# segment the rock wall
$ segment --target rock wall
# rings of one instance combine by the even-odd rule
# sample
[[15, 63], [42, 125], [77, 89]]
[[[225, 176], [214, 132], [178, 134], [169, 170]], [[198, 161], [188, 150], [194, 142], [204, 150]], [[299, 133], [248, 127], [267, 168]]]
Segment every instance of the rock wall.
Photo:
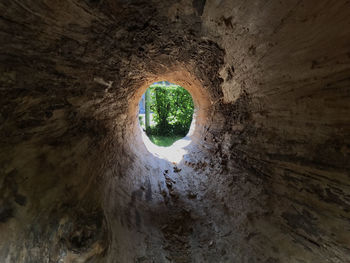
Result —
[[[349, 30], [347, 26], [349, 14], [349, 3], [328, 1], [315, 3], [300, 1], [257, 3], [250, 1], [243, 3], [231, 3], [231, 1], [209, 2], [204, 12], [205, 22], [211, 33], [221, 37], [219, 44], [226, 50], [225, 65], [222, 69], [224, 102], [230, 106], [231, 111], [237, 112], [235, 119], [229, 121], [222, 140], [227, 139], [222, 146], [228, 148], [227, 154], [228, 158], [242, 163], [262, 180], [264, 187], [264, 193], [260, 198], [266, 196], [267, 202], [262, 206], [268, 215], [261, 221], [261, 214], [253, 214], [250, 219], [253, 225], [260, 225], [250, 242], [258, 238], [257, 245], [266, 250], [269, 245], [274, 258], [283, 262], [346, 262], [349, 257], [349, 237], [347, 233], [349, 213], [349, 118]], [[270, 241], [268, 246], [262, 236], [268, 237]]]
[[[1, 262], [282, 262], [347, 262], [350, 257], [350, 177], [350, 100], [350, 10], [348, 1], [266, 1], [200, 1], [85, 0], [43, 1], [18, 0], [0, 3], [0, 256]], [[183, 160], [172, 162], [147, 151], [137, 121], [137, 104], [147, 85], [160, 80], [168, 80], [182, 85], [190, 91], [196, 104], [196, 121]]]

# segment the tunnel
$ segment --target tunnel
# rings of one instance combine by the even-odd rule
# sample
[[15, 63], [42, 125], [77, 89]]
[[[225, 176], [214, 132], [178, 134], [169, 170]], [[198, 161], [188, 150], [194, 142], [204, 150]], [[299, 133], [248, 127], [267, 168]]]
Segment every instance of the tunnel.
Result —
[[[287, 1], [223, 0], [60, 0], [2, 0], [0, 7], [0, 262], [9, 263], [96, 263], [188, 263], [233, 263], [333, 263], [350, 262], [350, 2], [345, 0], [291, 0]], [[138, 104], [147, 87], [155, 82], [165, 80], [181, 85], [191, 94], [195, 106], [192, 126], [187, 136], [168, 148], [151, 148], [138, 123]]]

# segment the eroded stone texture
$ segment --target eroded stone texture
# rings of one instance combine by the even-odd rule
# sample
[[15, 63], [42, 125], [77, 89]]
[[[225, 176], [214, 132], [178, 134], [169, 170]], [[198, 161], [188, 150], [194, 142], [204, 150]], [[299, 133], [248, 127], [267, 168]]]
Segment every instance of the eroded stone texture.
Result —
[[[0, 2], [0, 262], [316, 262], [347, 262], [350, 257], [350, 174], [350, 100], [350, 7], [348, 1], [215, 1], [194, 0], [166, 1], [121, 0], [85, 1], [74, 0], [52, 1], [17, 0]], [[148, 84], [165, 79], [182, 85], [190, 91], [195, 101], [197, 118], [192, 140], [182, 161], [175, 164], [146, 152], [137, 122], [137, 102]]]

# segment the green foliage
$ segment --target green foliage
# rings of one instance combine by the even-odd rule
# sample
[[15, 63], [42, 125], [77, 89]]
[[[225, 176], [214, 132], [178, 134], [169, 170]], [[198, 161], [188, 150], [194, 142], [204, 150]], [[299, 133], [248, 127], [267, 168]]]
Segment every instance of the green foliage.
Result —
[[170, 146], [176, 141], [184, 137], [180, 135], [167, 136], [157, 135], [150, 135], [149, 137], [151, 141], [155, 144], [159, 146], [167, 147]]
[[178, 135], [185, 136], [189, 129], [192, 121], [192, 117], [194, 109], [194, 106], [192, 98], [188, 91], [183, 88], [179, 86], [163, 87], [165, 86], [151, 86], [151, 96], [152, 100], [151, 109], [154, 112], [153, 119], [156, 125], [150, 129], [149, 134], [166, 136]]
[[144, 121], [143, 120], [143, 116], [139, 116], [139, 122], [141, 127], [144, 127], [145, 125]]

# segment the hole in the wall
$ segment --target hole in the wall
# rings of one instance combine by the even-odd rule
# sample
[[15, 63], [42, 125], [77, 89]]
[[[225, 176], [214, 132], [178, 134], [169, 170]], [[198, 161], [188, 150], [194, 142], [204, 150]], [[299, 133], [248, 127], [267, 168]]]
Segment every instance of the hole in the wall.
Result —
[[159, 146], [168, 147], [180, 139], [186, 136], [189, 131], [193, 119], [194, 105], [191, 94], [184, 88], [179, 85], [165, 81], [152, 83], [142, 96], [139, 105], [139, 124], [153, 143]]
[[187, 151], [185, 147], [191, 143], [191, 135], [194, 129], [193, 112], [194, 114], [194, 103], [191, 95], [186, 89], [179, 85], [166, 81], [160, 81], [154, 83], [148, 87], [145, 93], [143, 94], [139, 103], [139, 114], [138, 116], [140, 129], [142, 130], [142, 139], [148, 151], [159, 157], [166, 159], [173, 162], [179, 162]]
[[[142, 83], [131, 97], [128, 112], [131, 128], [127, 134], [126, 132], [124, 139], [129, 141], [129, 146], [134, 153], [141, 158], [143, 158], [150, 153], [157, 159], [158, 158], [172, 162], [179, 163], [184, 160], [185, 156], [186, 155], [196, 151], [197, 147], [205, 147], [203, 138], [209, 124], [209, 121], [212, 115], [211, 110], [212, 101], [207, 87], [204, 87], [199, 79], [197, 78], [181, 65], [170, 68], [165, 72], [155, 75], [145, 76]], [[139, 103], [142, 96], [150, 85], [163, 80], [167, 80], [171, 83], [175, 83], [186, 89], [191, 94], [194, 104], [194, 110], [193, 117], [189, 132], [187, 134], [184, 138], [177, 141], [170, 147], [163, 147], [155, 145], [152, 143], [139, 124], [138, 116], [139, 114]]]

